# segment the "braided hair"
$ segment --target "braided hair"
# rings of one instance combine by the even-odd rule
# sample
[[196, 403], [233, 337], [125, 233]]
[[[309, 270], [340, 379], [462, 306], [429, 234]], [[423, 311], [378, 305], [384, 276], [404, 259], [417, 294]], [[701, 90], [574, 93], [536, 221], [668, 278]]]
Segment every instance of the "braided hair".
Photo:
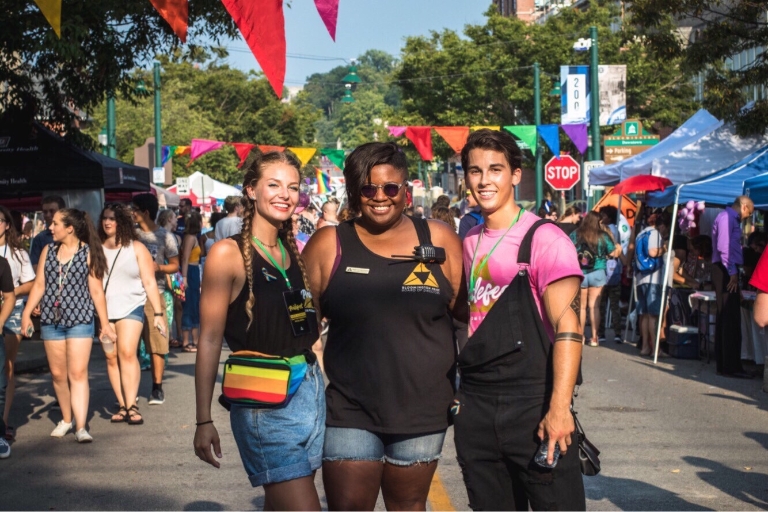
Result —
[[[253, 274], [253, 258], [255, 250], [251, 241], [251, 231], [255, 214], [255, 203], [246, 196], [243, 201], [244, 209], [241, 234], [236, 240], [243, 259], [249, 293], [249, 297], [245, 307], [249, 320], [247, 329], [250, 329], [253, 319], [253, 310], [256, 300], [253, 290], [254, 281]], [[295, 155], [287, 150], [283, 152], [269, 152], [262, 155], [253, 152], [244, 177], [242, 189], [246, 191], [247, 187], [253, 187], [261, 179], [264, 168], [268, 165], [276, 163], [282, 163], [294, 167], [300, 177], [301, 163]], [[289, 217], [278, 230], [278, 237], [289, 250], [292, 260], [299, 265], [302, 275], [304, 286], [306, 290], [310, 289], [305, 263], [299, 252], [293, 232], [292, 219]]]

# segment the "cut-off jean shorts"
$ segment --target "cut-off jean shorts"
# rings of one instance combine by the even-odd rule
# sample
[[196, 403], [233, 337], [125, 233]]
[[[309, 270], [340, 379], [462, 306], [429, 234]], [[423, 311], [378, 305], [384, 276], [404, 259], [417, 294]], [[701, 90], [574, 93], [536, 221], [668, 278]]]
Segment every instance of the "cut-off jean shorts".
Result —
[[48, 324], [41, 325], [41, 338], [45, 341], [56, 341], [70, 339], [94, 338], [94, 320], [89, 323], [81, 324], [77, 324], [72, 327], [65, 327], [60, 325]]
[[429, 463], [440, 458], [446, 430], [429, 433], [419, 434], [383, 434], [355, 428], [333, 427], [328, 426], [325, 433], [325, 444], [323, 458], [323, 462], [342, 461], [380, 461], [399, 466], [409, 466], [421, 463]]
[[143, 323], [144, 321], [144, 304], [141, 304], [134, 309], [125, 316], [121, 318], [115, 319], [108, 319], [112, 323], [116, 323], [122, 320], [134, 320]]
[[287, 406], [275, 409], [242, 407], [233, 405], [230, 412], [231, 427], [245, 470], [253, 487], [292, 480], [308, 476], [321, 467], [326, 413], [324, 382], [319, 365], [314, 363], [309, 365], [304, 380]]
[[20, 335], [22, 334], [21, 325], [21, 319], [24, 307], [24, 303], [15, 305], [15, 306], [11, 314], [5, 324], [3, 328], [3, 334], [11, 334]]

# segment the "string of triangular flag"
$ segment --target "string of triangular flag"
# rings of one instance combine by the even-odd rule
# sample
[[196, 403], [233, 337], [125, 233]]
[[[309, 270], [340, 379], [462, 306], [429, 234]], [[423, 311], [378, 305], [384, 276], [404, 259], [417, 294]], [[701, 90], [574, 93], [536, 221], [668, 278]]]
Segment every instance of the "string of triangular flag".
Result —
[[[318, 149], [309, 147], [289, 147], [273, 145], [261, 145], [249, 143], [241, 143], [237, 142], [231, 143], [220, 141], [201, 139], [193, 139], [190, 145], [165, 145], [162, 149], [162, 163], [163, 165], [175, 156], [190, 155], [190, 163], [204, 154], [220, 149], [225, 146], [232, 146], [235, 150], [240, 160], [238, 167], [243, 165], [248, 155], [253, 149], [257, 148], [263, 153], [274, 151], [281, 152], [288, 149], [301, 161], [302, 165], [307, 165], [315, 154]], [[343, 150], [341, 150], [341, 167], [343, 169]], [[336, 152], [338, 150], [321, 150], [321, 152], [328, 151]]]

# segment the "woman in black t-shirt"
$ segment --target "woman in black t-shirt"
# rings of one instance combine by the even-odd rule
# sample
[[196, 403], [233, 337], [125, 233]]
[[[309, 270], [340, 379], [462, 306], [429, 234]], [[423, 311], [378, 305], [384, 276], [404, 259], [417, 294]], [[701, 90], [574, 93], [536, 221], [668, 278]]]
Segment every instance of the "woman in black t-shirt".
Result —
[[[314, 484], [314, 472], [320, 467], [325, 424], [325, 401], [322, 374], [310, 348], [318, 339], [317, 318], [306, 281], [304, 267], [294, 239], [291, 216], [298, 202], [301, 164], [291, 153], [270, 152], [252, 162], [244, 177], [243, 190], [245, 207], [242, 233], [215, 243], [208, 256], [200, 301], [200, 332], [196, 368], [197, 425], [194, 441], [195, 453], [202, 460], [216, 467], [221, 456], [219, 437], [212, 420], [211, 405], [224, 335], [232, 352], [245, 350], [283, 357], [304, 356], [308, 364], [307, 373], [289, 403], [283, 407], [263, 409], [232, 405], [230, 415], [232, 431], [251, 485], [265, 487], [265, 510], [320, 510], [320, 503]], [[296, 308], [306, 311], [305, 320], [296, 323]]]
[[[369, 143], [358, 147], [347, 159], [344, 171], [349, 209], [359, 215], [336, 226], [323, 227], [313, 235], [304, 250], [312, 291], [324, 317], [329, 319], [329, 332], [324, 354], [325, 370], [330, 383], [325, 393], [328, 406], [323, 461], [323, 479], [329, 510], [373, 510], [380, 488], [388, 510], [414, 507], [424, 509], [448, 424], [448, 411], [453, 399], [452, 371], [455, 359], [452, 318], [466, 322], [466, 287], [462, 287], [461, 243], [454, 230], [441, 221], [412, 219], [403, 214], [406, 205], [407, 161], [399, 147], [391, 143]], [[428, 245], [430, 236], [433, 246], [445, 248], [446, 258], [442, 263], [424, 262], [392, 255], [413, 255], [415, 246]]]

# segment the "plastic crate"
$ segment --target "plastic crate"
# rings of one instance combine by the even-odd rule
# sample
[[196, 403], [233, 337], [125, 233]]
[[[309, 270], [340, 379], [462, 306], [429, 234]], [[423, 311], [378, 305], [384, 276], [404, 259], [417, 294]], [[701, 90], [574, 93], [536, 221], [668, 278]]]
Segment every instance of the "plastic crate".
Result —
[[696, 327], [674, 325], [670, 327], [670, 334], [667, 343], [670, 356], [681, 359], [699, 359], [699, 333]]

